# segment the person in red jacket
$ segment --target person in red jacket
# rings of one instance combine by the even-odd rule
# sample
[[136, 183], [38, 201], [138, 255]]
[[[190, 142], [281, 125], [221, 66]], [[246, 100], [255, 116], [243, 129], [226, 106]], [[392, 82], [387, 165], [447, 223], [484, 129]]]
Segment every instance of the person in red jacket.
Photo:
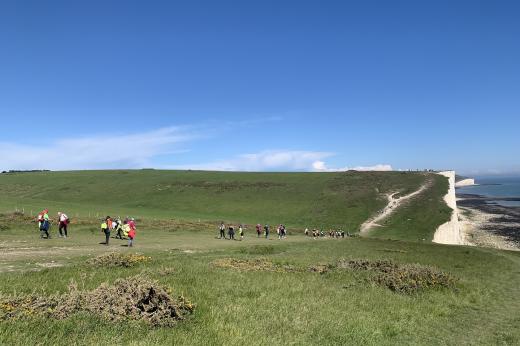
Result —
[[136, 228], [135, 221], [132, 217], [128, 223], [130, 229], [128, 233], [128, 238], [129, 240], [128, 245], [129, 247], [133, 247], [133, 241], [135, 237], [136, 233]]

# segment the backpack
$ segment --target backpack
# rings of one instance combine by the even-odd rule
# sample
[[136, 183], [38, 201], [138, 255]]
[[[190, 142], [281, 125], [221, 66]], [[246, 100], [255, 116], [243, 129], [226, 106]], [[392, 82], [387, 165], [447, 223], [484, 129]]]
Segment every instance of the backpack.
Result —
[[44, 220], [41, 222], [40, 229], [42, 231], [48, 231], [50, 225], [48, 220]]

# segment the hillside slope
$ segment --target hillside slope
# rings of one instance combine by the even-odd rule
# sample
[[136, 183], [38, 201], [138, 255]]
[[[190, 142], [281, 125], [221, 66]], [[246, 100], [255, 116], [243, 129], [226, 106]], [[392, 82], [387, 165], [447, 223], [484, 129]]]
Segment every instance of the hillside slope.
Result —
[[[430, 175], [425, 173], [403, 172], [282, 173], [253, 173], [143, 170], [127, 170], [123, 171], [89, 171], [0, 174], [0, 210], [7, 211], [16, 208], [35, 213], [44, 207], [51, 208], [51, 213], [62, 208], [74, 216], [130, 215], [162, 219], [175, 218], [215, 221], [222, 220], [252, 224], [261, 223], [284, 223], [291, 227], [301, 228], [310, 227], [339, 227], [353, 231], [357, 230], [362, 222], [382, 208], [386, 202], [385, 195], [390, 192], [409, 193], [419, 188]], [[429, 213], [427, 209], [412, 212]], [[434, 199], [432, 206], [440, 203]], [[432, 232], [437, 225], [431, 225]], [[414, 220], [421, 221], [418, 215]]]

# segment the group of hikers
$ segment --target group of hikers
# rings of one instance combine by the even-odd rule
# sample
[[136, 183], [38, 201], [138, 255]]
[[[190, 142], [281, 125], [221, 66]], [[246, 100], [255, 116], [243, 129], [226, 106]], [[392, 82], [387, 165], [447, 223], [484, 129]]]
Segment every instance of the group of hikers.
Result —
[[[136, 226], [135, 219], [127, 217], [122, 221], [120, 217], [115, 218], [114, 220], [108, 215], [101, 223], [101, 230], [105, 235], [105, 242], [103, 244], [108, 246], [111, 232], [117, 232], [115, 238], [123, 240], [124, 239], [128, 239], [128, 246], [132, 248], [136, 233]], [[40, 238], [45, 239], [50, 239], [51, 237], [50, 233], [51, 223], [48, 209], [45, 209], [37, 215], [38, 228], [40, 232]], [[60, 211], [57, 215], [58, 229], [58, 237], [68, 238], [68, 227], [70, 220], [66, 214]]]
[[[222, 221], [219, 227], [219, 239], [235, 240], [235, 225], [230, 225], [226, 226], [224, 222]], [[270, 231], [270, 227], [267, 223], [263, 226], [260, 223], [255, 226], [258, 239], [262, 236], [269, 240]], [[279, 240], [285, 239], [287, 235], [287, 231], [285, 225], [281, 224], [276, 228], [277, 235]], [[241, 224], [238, 227], [238, 233], [240, 237], [240, 241], [244, 239], [244, 234], [245, 226]], [[226, 237], [226, 227], [227, 229], [228, 237]]]
[[101, 230], [105, 235], [105, 245], [108, 246], [111, 232], [117, 232], [115, 239], [128, 239], [128, 246], [133, 248], [133, 242], [135, 238], [136, 234], [136, 224], [134, 218], [126, 218], [122, 221], [120, 217], [115, 218], [113, 221], [109, 215], [101, 222]]
[[334, 238], [338, 239], [341, 238], [345, 238], [345, 236], [350, 237], [351, 235], [348, 231], [346, 232], [340, 229], [338, 230], [330, 230], [327, 232], [322, 231], [324, 230], [313, 229], [311, 232], [309, 229], [305, 229], [305, 231], [304, 232], [306, 236], [311, 236], [315, 239], [319, 238], [320, 237], [325, 237], [328, 235], [329, 238]]
[[[340, 229], [336, 230], [331, 229], [327, 232], [317, 229], [310, 230], [306, 228], [304, 232], [305, 235], [314, 239], [322, 237], [326, 237], [338, 239], [353, 236], [348, 231], [346, 232]], [[231, 224], [226, 226], [226, 224], [222, 221], [219, 227], [219, 234], [218, 239], [222, 239], [235, 240], [235, 226]], [[270, 226], [266, 223], [263, 227], [260, 223], [255, 226], [257, 238], [264, 237], [269, 240], [270, 232]], [[276, 227], [276, 233], [279, 240], [287, 238], [287, 230], [285, 225], [281, 224]], [[246, 227], [241, 223], [237, 228], [240, 240], [244, 240], [244, 232]], [[226, 234], [226, 229], [227, 231], [227, 237]]]
[[[51, 237], [49, 231], [50, 231], [51, 221], [48, 214], [48, 209], [44, 209], [43, 211], [38, 214], [37, 219], [38, 224], [38, 228], [40, 232], [40, 238], [45, 239], [50, 239]], [[68, 225], [70, 221], [69, 217], [63, 212], [58, 212], [57, 220], [58, 224], [59, 237], [67, 238], [68, 234]]]
[[[115, 239], [128, 239], [128, 246], [133, 248], [133, 244], [136, 234], [136, 226], [135, 219], [128, 217], [123, 220], [119, 217], [112, 219], [109, 215], [102, 220], [100, 227], [105, 236], [105, 240], [104, 245], [108, 246], [110, 238], [112, 232], [117, 232]], [[227, 225], [222, 221], [219, 227], [219, 239], [224, 239], [235, 240], [235, 227], [241, 240], [244, 240], [245, 227], [242, 223], [237, 227], [231, 224]], [[330, 230], [327, 232], [317, 229], [310, 230], [305, 228], [304, 234], [315, 239], [322, 237], [339, 238], [351, 237], [350, 233], [342, 230]], [[50, 230], [51, 222], [48, 209], [45, 209], [39, 213], [37, 219], [41, 239], [51, 239]], [[68, 238], [68, 227], [70, 220], [66, 214], [60, 211], [57, 215], [59, 237]], [[260, 223], [255, 225], [257, 238], [264, 237], [269, 240], [270, 232], [270, 226], [266, 223], [263, 227]], [[276, 233], [279, 240], [287, 238], [287, 231], [285, 225], [281, 224], [276, 227]]]

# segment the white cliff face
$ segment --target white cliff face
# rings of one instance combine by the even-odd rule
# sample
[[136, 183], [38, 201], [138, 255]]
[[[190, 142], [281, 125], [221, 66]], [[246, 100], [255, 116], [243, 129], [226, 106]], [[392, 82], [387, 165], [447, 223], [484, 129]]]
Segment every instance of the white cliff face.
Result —
[[475, 180], [472, 178], [467, 178], [469, 179], [464, 179], [459, 181], [455, 183], [455, 187], [470, 186], [475, 185]]
[[438, 227], [434, 235], [433, 242], [443, 244], [465, 245], [465, 243], [458, 218], [458, 211], [456, 203], [455, 186], [455, 171], [447, 171], [438, 173], [449, 178], [449, 189], [444, 198], [447, 205], [453, 210], [452, 212], [451, 219], [447, 222]]

